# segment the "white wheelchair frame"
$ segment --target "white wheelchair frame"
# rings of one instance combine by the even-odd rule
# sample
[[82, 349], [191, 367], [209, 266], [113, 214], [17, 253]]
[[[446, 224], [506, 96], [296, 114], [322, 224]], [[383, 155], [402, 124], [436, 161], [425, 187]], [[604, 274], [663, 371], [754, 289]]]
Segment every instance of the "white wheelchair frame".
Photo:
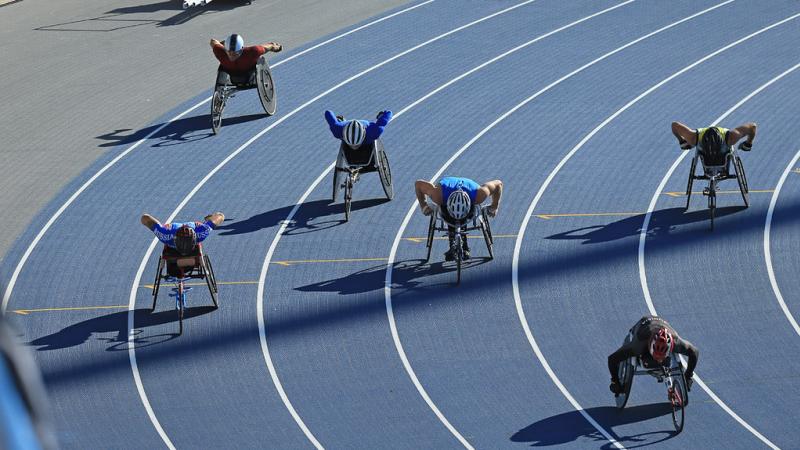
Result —
[[489, 255], [489, 259], [493, 260], [493, 239], [488, 212], [481, 204], [475, 204], [467, 218], [462, 221], [451, 222], [445, 218], [440, 206], [426, 198], [426, 203], [432, 211], [429, 224], [426, 243], [427, 251], [425, 262], [429, 262], [434, 238], [437, 231], [449, 237], [449, 228], [454, 228], [454, 239], [450, 244], [453, 251], [457, 267], [457, 280], [456, 284], [460, 284], [462, 266], [464, 257], [463, 240], [467, 238], [467, 232], [475, 230], [481, 230]]
[[228, 100], [234, 97], [238, 91], [256, 89], [263, 108], [267, 115], [271, 116], [275, 114], [277, 106], [276, 90], [266, 56], [262, 55], [259, 59], [253, 72], [249, 73], [246, 81], [240, 76], [230, 74], [219, 67], [217, 73], [214, 90], [211, 102], [211, 111], [212, 131], [218, 135], [222, 122], [223, 112]]
[[393, 188], [391, 175], [391, 171], [382, 141], [378, 138], [371, 149], [369, 159], [363, 163], [353, 163], [347, 159], [346, 152], [348, 150], [345, 143], [341, 143], [333, 172], [332, 202], [336, 202], [338, 195], [340, 189], [344, 188], [345, 221], [349, 221], [351, 209], [353, 187], [359, 179], [362, 170], [374, 166], [379, 176], [387, 200], [393, 199]]
[[[686, 193], [687, 199], [685, 211], [689, 209], [692, 191], [693, 180], [708, 180], [708, 185], [703, 191], [703, 195], [708, 197], [708, 206], [710, 214], [711, 224], [711, 230], [714, 230], [714, 224], [716, 205], [716, 194], [719, 181], [735, 178], [738, 183], [743, 200], [744, 200], [745, 208], [749, 207], [749, 190], [743, 164], [735, 146], [731, 146], [730, 152], [725, 155], [725, 162], [721, 165], [710, 165], [706, 164], [704, 156], [696, 146], [695, 153], [691, 164]], [[703, 171], [701, 175], [695, 175], [698, 159], [701, 163]], [[733, 166], [734, 174], [730, 175], [730, 167]]]

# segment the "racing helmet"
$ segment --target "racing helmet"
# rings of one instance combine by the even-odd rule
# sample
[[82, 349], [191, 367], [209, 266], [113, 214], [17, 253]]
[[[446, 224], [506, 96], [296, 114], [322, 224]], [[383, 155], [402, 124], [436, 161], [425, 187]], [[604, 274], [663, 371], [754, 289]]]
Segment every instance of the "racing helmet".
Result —
[[471, 208], [471, 201], [469, 195], [461, 189], [451, 192], [447, 199], [447, 210], [450, 216], [457, 220], [462, 220], [468, 216]]
[[236, 33], [230, 35], [226, 42], [226, 50], [237, 54], [241, 54], [244, 46], [243, 38], [238, 34], [234, 34]]
[[704, 133], [701, 142], [701, 146], [704, 151], [708, 154], [717, 154], [722, 152], [722, 145], [725, 138], [717, 127], [709, 127]]
[[665, 328], [661, 328], [651, 337], [649, 348], [651, 356], [657, 361], [660, 362], [664, 360], [673, 350], [674, 346], [674, 342], [672, 334]]
[[363, 124], [357, 120], [350, 120], [345, 126], [343, 130], [343, 141], [349, 146], [354, 149], [358, 148], [364, 141], [366, 136], [366, 130]]
[[182, 225], [177, 231], [174, 239], [176, 250], [183, 255], [188, 255], [194, 252], [197, 242], [197, 238], [194, 229], [188, 225]]

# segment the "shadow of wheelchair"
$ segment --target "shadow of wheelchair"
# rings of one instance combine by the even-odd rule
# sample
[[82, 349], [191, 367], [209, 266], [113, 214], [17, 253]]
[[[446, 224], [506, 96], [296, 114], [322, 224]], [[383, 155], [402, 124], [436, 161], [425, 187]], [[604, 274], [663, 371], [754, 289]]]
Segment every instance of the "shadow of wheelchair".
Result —
[[[118, 351], [127, 350], [127, 338], [128, 310], [123, 311], [92, 318], [69, 326], [55, 333], [37, 338], [27, 344], [38, 347], [38, 351], [58, 350], [84, 344], [96, 333], [116, 333], [115, 337], [108, 338], [102, 337], [96, 339], [113, 344], [106, 351]], [[173, 309], [164, 310], [151, 313], [149, 308], [134, 309], [134, 319], [135, 335], [134, 344], [136, 348], [159, 344], [178, 337], [178, 333], [172, 333], [145, 335], [144, 328], [154, 327], [178, 321], [178, 316]], [[200, 316], [216, 310], [211, 306], [187, 307], [184, 319]]]
[[[677, 435], [668, 420], [663, 423], [670, 428], [661, 431], [649, 432], [627, 436], [618, 436], [613, 432], [614, 427], [646, 421], [671, 414], [671, 406], [665, 402], [630, 407], [621, 411], [612, 406], [591, 408], [584, 410], [619, 442], [627, 448], [635, 448], [660, 443]], [[560, 445], [576, 441], [581, 438], [586, 438], [599, 442], [607, 442], [601, 448], [610, 448], [614, 447], [577, 411], [570, 411], [538, 421], [517, 432], [509, 438], [513, 442], [519, 442], [530, 443], [532, 447]]]

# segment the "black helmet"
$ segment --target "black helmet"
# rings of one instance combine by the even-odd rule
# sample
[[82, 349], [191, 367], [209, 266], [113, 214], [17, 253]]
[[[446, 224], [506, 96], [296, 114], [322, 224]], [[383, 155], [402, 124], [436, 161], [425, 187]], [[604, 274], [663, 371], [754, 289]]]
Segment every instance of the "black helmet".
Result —
[[175, 246], [178, 252], [183, 255], [188, 255], [194, 252], [197, 243], [196, 240], [196, 234], [193, 228], [188, 225], [183, 225], [177, 230], [174, 241], [175, 241]]
[[710, 127], [704, 132], [701, 143], [702, 149], [708, 154], [717, 154], [721, 153], [724, 138], [720, 130], [716, 127]]

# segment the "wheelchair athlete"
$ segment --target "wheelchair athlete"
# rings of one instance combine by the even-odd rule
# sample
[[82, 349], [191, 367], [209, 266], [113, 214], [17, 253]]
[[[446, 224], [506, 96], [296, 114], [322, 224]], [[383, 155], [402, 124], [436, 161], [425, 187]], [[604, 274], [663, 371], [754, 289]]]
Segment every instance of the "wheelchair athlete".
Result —
[[[392, 112], [389, 110], [385, 110], [378, 113], [375, 121], [359, 120], [346, 120], [341, 116], [336, 116], [331, 110], [326, 110], [324, 114], [325, 118], [334, 137], [341, 140], [347, 147], [346, 152], [348, 160], [360, 160], [368, 158], [370, 155], [358, 149], [371, 151], [373, 147], [374, 142], [380, 138], [392, 117]], [[362, 172], [375, 171], [375, 166], [361, 171]], [[356, 153], [363, 153], [363, 157], [356, 157]]]
[[[203, 222], [177, 222], [162, 224], [154, 217], [146, 213], [141, 216], [141, 223], [154, 233], [157, 238], [165, 245], [165, 256], [186, 256], [195, 255], [198, 250], [198, 244], [206, 239], [212, 231], [224, 221], [224, 215], [220, 212], [215, 212], [205, 217]], [[168, 261], [167, 271], [170, 275], [179, 273], [176, 261]]]
[[657, 316], [643, 316], [630, 330], [632, 336], [631, 341], [624, 344], [608, 357], [608, 367], [611, 377], [610, 391], [616, 395], [624, 392], [624, 387], [618, 377], [620, 363], [631, 357], [637, 357], [646, 369], [667, 366], [670, 362], [668, 357], [674, 353], [682, 354], [688, 356], [688, 365], [685, 374], [687, 392], [691, 390], [693, 373], [699, 357], [699, 350], [692, 344], [678, 335], [667, 321]]
[[712, 127], [692, 129], [685, 125], [679, 122], [672, 122], [672, 132], [678, 140], [682, 149], [687, 150], [697, 146], [698, 150], [706, 157], [717, 157], [720, 161], [730, 152], [732, 147], [745, 136], [748, 138], [739, 145], [739, 149], [746, 151], [750, 151], [756, 134], [756, 124], [752, 122], [741, 125], [731, 130], [721, 127]]
[[[499, 206], [503, 188], [503, 183], [499, 180], [493, 180], [480, 185], [472, 179], [460, 177], [443, 177], [435, 185], [425, 180], [416, 180], [415, 185], [415, 191], [422, 213], [428, 217], [434, 212], [426, 202], [426, 196], [439, 206], [444, 218], [447, 222], [462, 221], [470, 218], [474, 205], [481, 205], [487, 198], [492, 197], [491, 205], [487, 208], [487, 212], [491, 218], [496, 216]], [[452, 261], [456, 258], [452, 251], [455, 231], [454, 227], [448, 226], [448, 236], [450, 243], [449, 249], [444, 255], [446, 261]], [[462, 240], [465, 260], [470, 258], [470, 252], [465, 235]]]
[[214, 55], [220, 63], [221, 68], [229, 74], [236, 75], [246, 75], [254, 71], [258, 61], [261, 56], [268, 52], [280, 52], [283, 46], [274, 42], [245, 47], [243, 39], [239, 34], [233, 34], [223, 43], [214, 39], [209, 40]]

